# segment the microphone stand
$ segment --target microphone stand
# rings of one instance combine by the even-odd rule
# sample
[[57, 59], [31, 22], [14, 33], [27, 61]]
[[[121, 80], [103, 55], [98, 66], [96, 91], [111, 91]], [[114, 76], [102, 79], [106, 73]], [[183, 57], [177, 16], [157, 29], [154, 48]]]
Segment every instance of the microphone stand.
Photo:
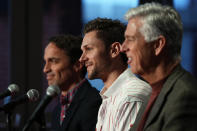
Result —
[[24, 127], [22, 131], [28, 131], [32, 123], [35, 122], [39, 124], [39, 129], [37, 130], [42, 131], [46, 131], [46, 126], [45, 115], [43, 115], [44, 113], [44, 111], [41, 113], [42, 115], [39, 116], [41, 117], [36, 117], [38, 118], [27, 122]]
[[4, 111], [4, 112], [6, 115], [6, 122], [8, 129], [8, 131], [12, 131], [12, 121], [11, 116], [12, 114], [10, 110], [7, 111], [1, 107], [0, 106], [0, 111]]
[[40, 124], [40, 126], [39, 131], [46, 131], [46, 122], [44, 112], [43, 110], [42, 114], [44, 114], [40, 116], [40, 119], [37, 119], [36, 122]]
[[11, 117], [11, 112], [7, 112], [6, 121], [8, 127], [8, 131], [12, 131], [12, 125], [11, 122], [12, 124]]

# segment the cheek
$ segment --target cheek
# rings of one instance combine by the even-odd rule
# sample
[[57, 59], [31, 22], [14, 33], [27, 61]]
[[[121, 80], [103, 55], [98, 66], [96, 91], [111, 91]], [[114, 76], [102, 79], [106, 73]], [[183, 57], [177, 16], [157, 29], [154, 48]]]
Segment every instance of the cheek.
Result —
[[56, 80], [59, 85], [62, 85], [63, 83], [63, 85], [67, 83], [67, 82], [71, 80], [68, 79], [72, 79], [70, 74], [72, 74], [68, 72], [70, 71], [61, 70], [63, 71], [58, 72], [56, 76]]
[[94, 55], [90, 55], [87, 57], [91, 60], [97, 59], [95, 58], [97, 57], [93, 54]]
[[89, 58], [91, 62], [96, 63], [100, 60], [100, 56], [96, 53], [89, 55]]
[[99, 56], [97, 51], [94, 52], [90, 54], [89, 53], [89, 58], [93, 59], [97, 59], [98, 57]]
[[147, 50], [149, 49], [140, 49], [142, 50], [138, 50], [137, 54], [137, 58], [138, 66], [142, 67], [140, 68], [145, 68], [151, 63], [151, 59], [154, 59], [154, 57], [152, 57], [149, 51]]
[[138, 67], [139, 66], [142, 60], [142, 55], [140, 51], [136, 51], [134, 55], [134, 61], [137, 65], [138, 63]]
[[61, 75], [60, 74], [62, 71], [62, 69], [58, 67], [54, 67], [56, 68], [53, 68], [53, 72], [57, 75]]
[[72, 74], [73, 76], [74, 70], [71, 68], [64, 68], [66, 69], [62, 69], [60, 73], [63, 78], [71, 78]]
[[139, 48], [135, 48], [132, 50], [131, 51], [133, 55], [134, 62], [136, 65], [137, 63], [139, 67], [143, 62], [144, 58], [144, 55], [142, 49]]
[[108, 65], [111, 59], [110, 55], [105, 52], [103, 52], [98, 55], [96, 60], [101, 64], [105, 64], [106, 65], [107, 63]]
[[61, 66], [62, 67], [58, 67], [54, 69], [54, 71], [56, 75], [57, 78], [60, 79], [63, 77], [65, 77], [68, 71], [69, 70], [65, 68]]

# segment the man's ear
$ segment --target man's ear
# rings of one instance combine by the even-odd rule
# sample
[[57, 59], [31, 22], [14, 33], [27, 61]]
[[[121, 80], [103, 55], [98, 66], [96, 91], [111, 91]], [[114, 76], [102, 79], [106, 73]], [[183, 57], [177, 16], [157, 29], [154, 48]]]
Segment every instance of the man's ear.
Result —
[[114, 42], [111, 46], [110, 53], [112, 58], [113, 58], [119, 55], [121, 50], [121, 44], [118, 42]]
[[84, 65], [84, 63], [83, 63], [78, 60], [74, 65], [73, 68], [76, 72], [80, 72]]
[[166, 44], [166, 40], [164, 36], [159, 36], [159, 38], [155, 41], [154, 46], [155, 55], [158, 56], [160, 53], [161, 55], [161, 53], [164, 48]]

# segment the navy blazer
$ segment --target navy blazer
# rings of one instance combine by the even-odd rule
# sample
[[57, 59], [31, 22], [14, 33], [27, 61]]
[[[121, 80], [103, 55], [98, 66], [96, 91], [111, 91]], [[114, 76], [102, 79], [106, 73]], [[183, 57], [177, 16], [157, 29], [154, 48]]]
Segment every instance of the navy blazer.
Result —
[[81, 86], [76, 93], [67, 111], [63, 122], [61, 126], [60, 123], [60, 118], [61, 106], [59, 102], [57, 106], [56, 106], [53, 112], [52, 119], [52, 131], [95, 131], [96, 124], [97, 120], [97, 116], [100, 105], [102, 101], [98, 91], [97, 89], [92, 87], [88, 81], [87, 79]]

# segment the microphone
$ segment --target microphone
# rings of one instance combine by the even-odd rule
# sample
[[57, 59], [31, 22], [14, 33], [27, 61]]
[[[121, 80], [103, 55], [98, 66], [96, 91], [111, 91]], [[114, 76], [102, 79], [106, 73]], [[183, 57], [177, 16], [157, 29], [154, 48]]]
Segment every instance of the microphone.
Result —
[[46, 93], [46, 94], [37, 107], [31, 116], [28, 120], [23, 129], [23, 131], [27, 131], [32, 123], [34, 121], [40, 118], [41, 114], [41, 112], [42, 114], [49, 103], [50, 103], [53, 97], [55, 97], [60, 94], [60, 90], [58, 86], [56, 85], [52, 85], [48, 87]]
[[7, 90], [6, 90], [1, 93], [0, 94], [0, 99], [3, 99], [4, 97], [16, 94], [18, 91], [19, 93], [19, 89], [18, 85], [14, 84], [10, 84], [12, 85], [9, 85]]
[[5, 110], [3, 111], [7, 112], [11, 110], [16, 106], [19, 104], [21, 104], [28, 101], [37, 101], [39, 97], [39, 92], [35, 89], [31, 89], [27, 92], [28, 93], [24, 95], [19, 97], [16, 99], [12, 101], [10, 101], [10, 102], [6, 104], [1, 107], [0, 106], [0, 110]]

